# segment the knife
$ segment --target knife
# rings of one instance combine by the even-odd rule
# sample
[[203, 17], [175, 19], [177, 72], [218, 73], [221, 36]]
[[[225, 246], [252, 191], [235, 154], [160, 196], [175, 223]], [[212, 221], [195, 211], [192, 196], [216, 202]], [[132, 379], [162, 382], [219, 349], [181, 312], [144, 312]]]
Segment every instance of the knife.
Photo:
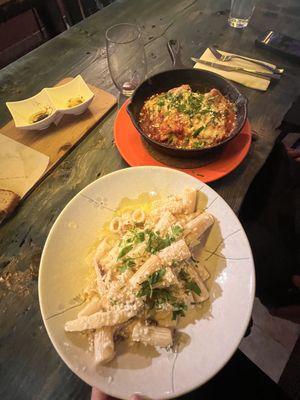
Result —
[[236, 72], [247, 74], [254, 76], [270, 79], [280, 80], [281, 76], [281, 75], [274, 73], [270, 73], [257, 71], [253, 69], [238, 67], [230, 66], [221, 64], [198, 59], [191, 56], [191, 60], [197, 63], [200, 63], [220, 70]]

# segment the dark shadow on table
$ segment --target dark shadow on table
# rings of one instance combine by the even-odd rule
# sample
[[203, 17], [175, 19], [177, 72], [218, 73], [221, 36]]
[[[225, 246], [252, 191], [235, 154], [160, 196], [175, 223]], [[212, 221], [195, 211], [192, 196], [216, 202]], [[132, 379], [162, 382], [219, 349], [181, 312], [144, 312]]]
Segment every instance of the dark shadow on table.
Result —
[[238, 350], [233, 356], [225, 367], [213, 378], [207, 383], [200, 388], [188, 394], [177, 398], [180, 400], [219, 400], [223, 399], [238, 400], [270, 400], [268, 399], [277, 400], [286, 400], [290, 399], [282, 390], [279, 386], [278, 386], [240, 351]]

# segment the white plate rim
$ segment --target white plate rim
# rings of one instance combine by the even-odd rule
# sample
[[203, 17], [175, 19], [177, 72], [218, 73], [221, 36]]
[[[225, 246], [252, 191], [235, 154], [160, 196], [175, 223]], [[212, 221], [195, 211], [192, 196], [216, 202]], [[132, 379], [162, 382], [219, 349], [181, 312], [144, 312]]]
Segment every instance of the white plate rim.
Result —
[[[108, 179], [112, 176], [118, 174], [126, 173], [126, 170], [138, 169], [169, 170], [176, 174], [187, 175], [203, 185], [202, 187], [207, 187], [225, 202], [231, 212], [234, 219], [236, 219], [241, 228], [241, 234], [243, 235], [249, 249], [249, 254], [252, 267], [252, 281], [249, 305], [245, 326], [241, 338], [237, 338], [231, 352], [230, 351], [213, 374], [199, 384], [191, 386], [185, 390], [178, 390], [171, 394], [162, 394], [161, 400], [166, 400], [173, 399], [191, 392], [202, 386], [215, 376], [228, 362], [237, 350], [240, 343], [248, 327], [251, 318], [254, 301], [256, 284], [254, 262], [251, 247], [249, 241], [242, 225], [238, 218], [227, 202], [213, 189], [209, 185], [194, 177], [192, 177], [184, 172], [169, 168], [158, 166], [137, 166], [135, 167], [129, 167], [117, 170], [103, 176], [90, 183], [77, 193], [65, 206], [57, 217], [50, 230], [44, 245], [40, 263], [38, 281], [38, 288], [39, 304], [44, 325], [50, 340], [57, 353], [70, 370], [84, 382], [91, 386], [93, 386], [87, 375], [82, 370], [76, 370], [73, 366], [59, 349], [56, 344], [47, 325], [45, 314], [43, 307], [43, 300], [41, 294], [41, 272], [45, 255], [45, 249], [54, 234], [56, 226], [63, 217], [66, 210], [83, 192], [92, 186], [97, 184], [98, 181]], [[110, 396], [120, 398], [120, 394], [114, 390], [110, 390], [110, 386], [105, 388], [105, 393]], [[104, 390], [99, 387], [98, 390]]]

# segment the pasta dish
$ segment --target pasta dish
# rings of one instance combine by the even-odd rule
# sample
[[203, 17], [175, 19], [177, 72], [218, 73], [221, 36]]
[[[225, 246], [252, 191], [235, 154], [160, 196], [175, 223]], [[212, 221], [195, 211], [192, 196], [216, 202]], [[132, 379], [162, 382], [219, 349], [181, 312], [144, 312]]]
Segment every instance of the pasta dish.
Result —
[[220, 142], [229, 137], [236, 124], [236, 114], [235, 105], [220, 93], [217, 89], [213, 89], [206, 93], [194, 92], [188, 84], [151, 96], [144, 104], [140, 112], [139, 121], [141, 127], [144, 133], [150, 138], [158, 142], [166, 144], [172, 147], [183, 149], [199, 149], [212, 146]]
[[116, 343], [120, 338], [153, 346], [167, 348], [173, 345], [174, 331], [178, 320], [185, 315], [188, 310], [207, 300], [210, 296], [205, 282], [209, 277], [209, 273], [203, 265], [193, 257], [193, 249], [198, 245], [200, 239], [205, 240], [214, 221], [212, 214], [196, 211], [197, 191], [191, 188], [186, 188], [181, 196], [172, 196], [152, 201], [149, 205], [117, 211], [108, 225], [107, 233], [103, 235], [93, 257], [95, 276], [87, 294], [87, 302], [75, 320], [65, 322], [65, 332], [86, 332], [92, 343], [96, 363], [110, 362], [116, 355]]

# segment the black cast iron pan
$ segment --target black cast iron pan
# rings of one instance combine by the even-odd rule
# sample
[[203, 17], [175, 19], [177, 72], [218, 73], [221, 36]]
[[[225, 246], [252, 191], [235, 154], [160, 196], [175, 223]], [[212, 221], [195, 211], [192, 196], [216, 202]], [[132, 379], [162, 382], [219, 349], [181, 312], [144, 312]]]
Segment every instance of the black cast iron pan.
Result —
[[[231, 82], [214, 73], [202, 70], [184, 67], [180, 59], [180, 46], [178, 41], [172, 40], [168, 42], [168, 49], [172, 59], [175, 68], [154, 75], [147, 79], [135, 90], [130, 103], [127, 107], [128, 112], [134, 125], [138, 131], [147, 142], [158, 150], [169, 155], [182, 158], [200, 158], [203, 154], [207, 155], [221, 149], [227, 143], [235, 137], [242, 129], [245, 123], [247, 116], [247, 100]], [[213, 88], [217, 89], [232, 102], [236, 104], [236, 114], [237, 116], [236, 125], [230, 136], [223, 141], [213, 146], [200, 149], [180, 149], [156, 141], [147, 136], [140, 127], [139, 120], [139, 115], [144, 102], [151, 96], [155, 94], [167, 91], [172, 88], [178, 87], [183, 84], [189, 84], [193, 91], [198, 91], [207, 92]]]

